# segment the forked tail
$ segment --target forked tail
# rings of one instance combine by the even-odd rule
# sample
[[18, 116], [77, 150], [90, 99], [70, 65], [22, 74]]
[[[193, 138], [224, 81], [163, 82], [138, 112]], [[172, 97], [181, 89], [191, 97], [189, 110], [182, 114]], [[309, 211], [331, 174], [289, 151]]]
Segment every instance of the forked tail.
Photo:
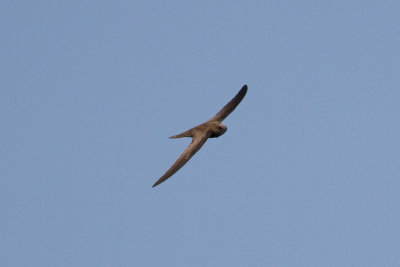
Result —
[[175, 135], [168, 138], [178, 138], [189, 137], [193, 137], [192, 129], [189, 130], [184, 132], [177, 135]]

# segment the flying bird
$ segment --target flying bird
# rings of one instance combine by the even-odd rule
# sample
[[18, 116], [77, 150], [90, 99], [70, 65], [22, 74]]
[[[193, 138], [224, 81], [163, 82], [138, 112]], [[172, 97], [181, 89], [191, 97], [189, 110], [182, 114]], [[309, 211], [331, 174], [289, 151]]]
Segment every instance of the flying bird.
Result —
[[248, 88], [245, 84], [241, 89], [231, 101], [227, 104], [213, 117], [207, 121], [180, 134], [169, 137], [169, 138], [173, 138], [192, 137], [192, 142], [171, 167], [166, 172], [152, 187], [154, 187], [160, 184], [169, 178], [179, 170], [183, 166], [187, 163], [190, 159], [204, 144], [208, 138], [214, 138], [218, 137], [222, 135], [227, 131], [227, 127], [221, 123], [239, 104], [242, 100], [246, 94]]

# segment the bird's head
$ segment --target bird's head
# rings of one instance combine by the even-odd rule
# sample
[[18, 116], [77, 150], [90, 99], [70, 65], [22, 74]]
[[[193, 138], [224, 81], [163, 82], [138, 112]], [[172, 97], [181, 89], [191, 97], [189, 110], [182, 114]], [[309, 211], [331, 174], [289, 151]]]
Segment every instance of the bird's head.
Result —
[[211, 128], [212, 132], [211, 136], [210, 136], [211, 138], [216, 137], [218, 137], [222, 135], [226, 132], [227, 128], [226, 126], [220, 123], [216, 122], [214, 123], [213, 123]]

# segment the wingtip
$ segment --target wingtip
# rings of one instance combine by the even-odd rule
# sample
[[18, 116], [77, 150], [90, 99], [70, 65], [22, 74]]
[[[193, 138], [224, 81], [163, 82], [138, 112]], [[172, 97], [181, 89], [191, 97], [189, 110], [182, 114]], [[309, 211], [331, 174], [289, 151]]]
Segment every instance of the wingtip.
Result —
[[248, 88], [247, 84], [244, 84], [240, 90], [237, 94], [238, 97], [239, 95], [242, 100], [244, 97], [247, 93]]

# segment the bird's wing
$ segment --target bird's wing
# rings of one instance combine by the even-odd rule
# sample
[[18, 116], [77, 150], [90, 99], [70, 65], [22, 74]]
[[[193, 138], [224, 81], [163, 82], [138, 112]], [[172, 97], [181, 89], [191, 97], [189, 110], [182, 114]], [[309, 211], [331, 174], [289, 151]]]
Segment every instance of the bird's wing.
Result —
[[152, 187], [155, 187], [169, 178], [178, 171], [181, 167], [185, 165], [196, 152], [202, 147], [209, 137], [211, 133], [212, 132], [195, 132], [191, 143], [189, 146], [181, 155], [177, 160], [170, 168]]
[[247, 92], [247, 85], [244, 85], [241, 89], [232, 100], [221, 109], [214, 117], [207, 121], [215, 121], [222, 122], [238, 105], [242, 100], [246, 94]]

